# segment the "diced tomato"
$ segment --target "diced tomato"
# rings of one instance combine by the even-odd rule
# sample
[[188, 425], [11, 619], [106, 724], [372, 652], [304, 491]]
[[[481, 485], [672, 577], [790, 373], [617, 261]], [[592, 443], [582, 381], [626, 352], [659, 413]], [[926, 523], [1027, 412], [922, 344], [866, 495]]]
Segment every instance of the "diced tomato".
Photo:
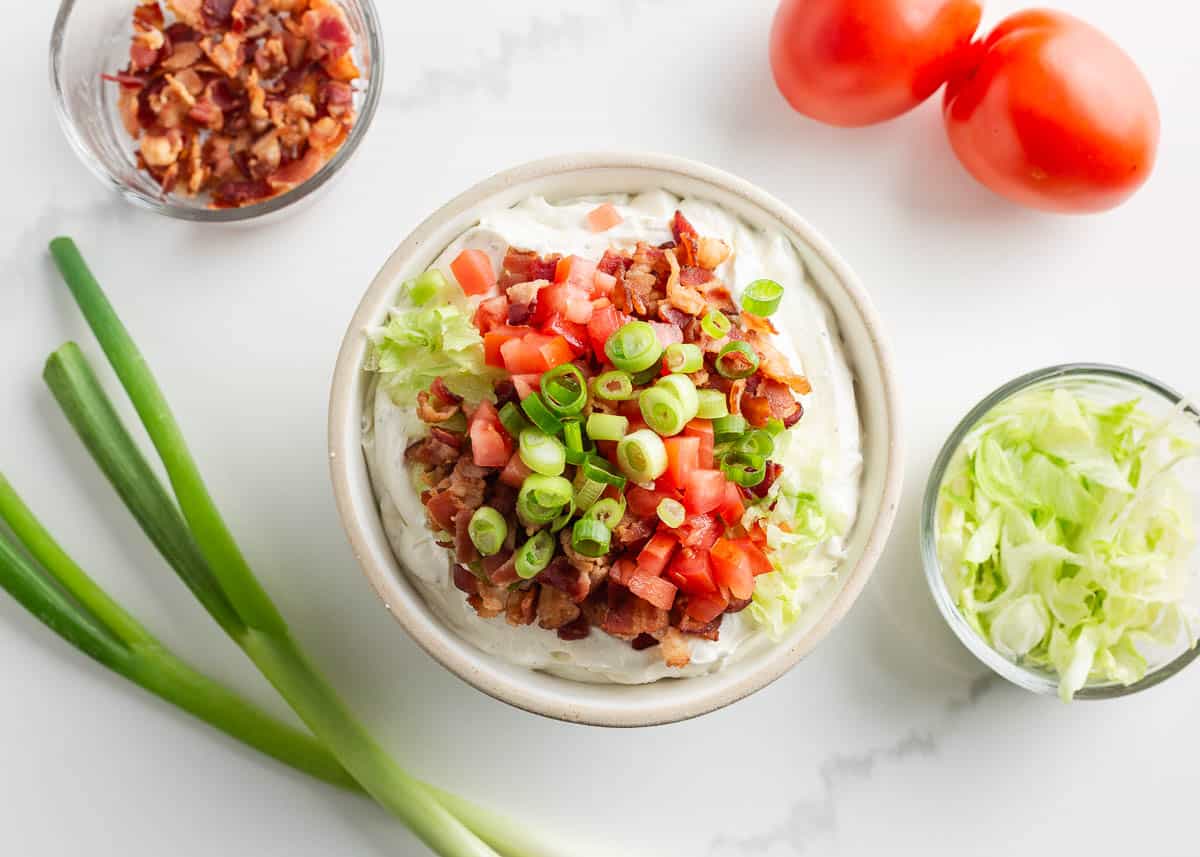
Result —
[[589, 228], [594, 232], [603, 232], [623, 222], [623, 218], [616, 208], [610, 203], [604, 203], [588, 213], [587, 220]]
[[479, 305], [475, 314], [474, 323], [482, 335], [498, 327], [507, 325], [509, 303], [506, 295], [500, 295], [495, 297], [483, 300]]
[[642, 419], [642, 415], [638, 399], [636, 396], [633, 398], [619, 402], [617, 408], [619, 414], [631, 420], [638, 419]]
[[484, 345], [485, 363], [490, 366], [504, 368], [505, 364], [502, 353], [502, 346], [508, 341], [521, 338], [531, 331], [526, 327], [514, 327], [506, 325], [501, 325], [485, 333], [483, 337]]
[[552, 335], [561, 335], [568, 342], [576, 356], [580, 356], [587, 352], [590, 344], [586, 324], [570, 321], [556, 312], [540, 326], [543, 332]]
[[637, 556], [637, 565], [639, 573], [655, 576], [661, 575], [665, 569], [677, 543], [672, 535], [664, 533], [656, 533]]
[[566, 338], [560, 335], [552, 336], [547, 342], [539, 344], [538, 348], [546, 364], [547, 370], [562, 364], [571, 362], [575, 356]]
[[596, 441], [597, 452], [619, 470], [619, 463], [617, 453], [617, 442], [613, 441]]
[[754, 591], [754, 576], [751, 570], [749, 561], [741, 545], [729, 539], [721, 538], [715, 543], [710, 552], [714, 581], [720, 586], [727, 587], [734, 597], [740, 599], [750, 598]]
[[621, 327], [630, 321], [630, 317], [613, 307], [610, 306], [602, 309], [595, 310], [588, 324], [588, 333], [591, 340], [593, 351], [602, 361], [606, 362], [604, 347], [608, 339]]
[[511, 375], [511, 378], [519, 398], [523, 400], [535, 390], [540, 389], [540, 379], [541, 375], [537, 373]]
[[773, 565], [760, 546], [747, 539], [740, 541], [739, 546], [746, 557], [751, 573], [755, 576], [775, 571]]
[[664, 322], [651, 321], [653, 327], [661, 345], [665, 348], [670, 345], [683, 342], [683, 334], [681, 329], [676, 325]]
[[524, 481], [532, 472], [520, 457], [519, 452], [514, 452], [499, 476], [499, 481], [514, 488], [520, 488]]
[[688, 512], [694, 514], [711, 512], [721, 504], [725, 496], [727, 480], [719, 470], [697, 469], [689, 473], [685, 487], [683, 502]]
[[617, 282], [616, 277], [610, 274], [597, 270], [594, 276], [593, 287], [593, 294], [606, 296], [611, 293]]
[[688, 601], [684, 611], [688, 616], [698, 622], [707, 623], [715, 619], [725, 611], [729, 604], [728, 599], [723, 593], [716, 592], [709, 594], [703, 594], [689, 595]]
[[675, 486], [682, 488], [686, 485], [689, 475], [699, 467], [699, 454], [701, 442], [698, 437], [676, 436], [663, 439], [663, 444], [666, 450], [668, 461], [667, 474]]
[[587, 292], [591, 292], [594, 286], [594, 277], [597, 267], [597, 263], [576, 255], [572, 255], [561, 259], [557, 264], [555, 276], [555, 283], [564, 283]]
[[465, 249], [449, 264], [453, 274], [466, 295], [485, 294], [498, 281], [490, 257], [484, 251], [476, 249]]
[[717, 514], [729, 525], [737, 525], [741, 520], [745, 511], [745, 507], [741, 493], [736, 484], [727, 481], [724, 498], [716, 510]]
[[529, 334], [519, 339], [508, 339], [500, 347], [504, 367], [514, 374], [539, 374], [546, 371], [549, 367], [540, 349], [546, 338], [539, 334]]
[[683, 524], [674, 531], [682, 546], [699, 551], [708, 551], [724, 531], [724, 526], [711, 514], [688, 515]]
[[715, 466], [713, 454], [714, 446], [714, 433], [711, 420], [694, 419], [684, 427], [683, 433], [684, 437], [699, 437], [700, 445], [698, 459], [700, 468], [711, 469]]
[[636, 561], [629, 557], [622, 557], [615, 562], [609, 572], [609, 579], [627, 587], [637, 568]]
[[634, 485], [629, 488], [626, 493], [626, 499], [629, 511], [635, 516], [641, 518], [656, 518], [658, 504], [665, 498], [680, 499], [680, 495], [675, 490], [651, 490]]
[[474, 463], [481, 467], [505, 467], [509, 462], [513, 452], [512, 440], [503, 428], [494, 405], [485, 399], [471, 416], [469, 431]]
[[676, 586], [663, 578], [647, 574], [639, 569], [633, 574], [628, 583], [628, 587], [631, 592], [654, 606], [664, 610], [670, 610], [673, 605], [677, 592]]
[[715, 594], [718, 590], [712, 578], [710, 558], [706, 552], [683, 548], [677, 552], [665, 575], [683, 591], [690, 595], [710, 593]]

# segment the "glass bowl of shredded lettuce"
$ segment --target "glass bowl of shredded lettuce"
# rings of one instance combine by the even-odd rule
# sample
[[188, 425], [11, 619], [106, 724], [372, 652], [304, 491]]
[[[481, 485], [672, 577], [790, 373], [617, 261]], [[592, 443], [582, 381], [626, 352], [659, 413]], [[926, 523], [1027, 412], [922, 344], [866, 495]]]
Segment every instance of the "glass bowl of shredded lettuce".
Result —
[[1150, 687], [1177, 673], [1200, 653], [1200, 554], [1196, 545], [1200, 489], [1200, 414], [1195, 405], [1156, 380], [1120, 367], [1075, 363], [1034, 372], [999, 388], [975, 407], [955, 429], [937, 459], [926, 490], [922, 518], [921, 546], [928, 581], [939, 609], [967, 648], [1001, 676], [1028, 690], [1070, 698], [1108, 699]]

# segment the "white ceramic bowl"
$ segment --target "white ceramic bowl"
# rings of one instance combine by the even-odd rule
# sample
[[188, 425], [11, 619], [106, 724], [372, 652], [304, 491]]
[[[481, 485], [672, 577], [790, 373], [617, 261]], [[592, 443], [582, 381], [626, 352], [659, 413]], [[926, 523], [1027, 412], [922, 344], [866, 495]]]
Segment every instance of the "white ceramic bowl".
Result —
[[[677, 721], [709, 712], [749, 695], [779, 677], [813, 649], [845, 615], [872, 573], [892, 526], [902, 483], [902, 442], [892, 357], [876, 312], [854, 274], [811, 226], [780, 201], [745, 181], [705, 165], [670, 156], [614, 153], [557, 156], [516, 167], [478, 184], [433, 214], [399, 245], [371, 285], [351, 321], [337, 361], [331, 395], [329, 435], [332, 478], [339, 512], [355, 555], [385, 605], [418, 644], [445, 667], [489, 695], [531, 712], [567, 721], [609, 726], [643, 726]], [[367, 376], [362, 370], [366, 349], [365, 329], [384, 318], [401, 281], [426, 269], [452, 241], [477, 222], [482, 212], [540, 194], [552, 200], [591, 194], [640, 191], [654, 188], [710, 199], [758, 228], [786, 233], [800, 250], [812, 281], [834, 311], [855, 378], [864, 445], [863, 483], [858, 519], [846, 539], [848, 554], [836, 579], [826, 586], [800, 622], [776, 645], [705, 676], [635, 685], [581, 683], [516, 666], [483, 652], [457, 635], [429, 608], [392, 553], [381, 522], [360, 443]]]

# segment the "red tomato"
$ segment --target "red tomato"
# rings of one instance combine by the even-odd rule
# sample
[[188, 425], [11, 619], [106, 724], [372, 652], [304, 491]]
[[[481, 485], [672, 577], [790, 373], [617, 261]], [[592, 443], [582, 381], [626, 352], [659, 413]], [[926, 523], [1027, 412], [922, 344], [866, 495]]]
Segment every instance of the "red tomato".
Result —
[[499, 476], [499, 481], [511, 487], [519, 489], [527, 477], [533, 472], [522, 460], [518, 452], [514, 452]]
[[547, 339], [539, 334], [529, 334], [522, 338], [511, 338], [504, 342], [500, 347], [504, 367], [513, 374], [529, 374], [545, 372], [548, 368], [545, 357], [540, 351], [540, 347]]
[[676, 540], [673, 536], [663, 533], [659, 533], [653, 536], [638, 555], [636, 560], [639, 574], [658, 576], [662, 574], [677, 544]]
[[700, 439], [695, 437], [676, 436], [663, 439], [663, 444], [666, 450], [668, 461], [667, 475], [676, 487], [682, 487], [686, 485], [689, 474], [698, 469], [699, 463]]
[[461, 252], [450, 264], [453, 275], [466, 295], [474, 295], [486, 293], [498, 281], [490, 258], [483, 250], [469, 249]]
[[560, 335], [545, 338], [547, 341], [540, 342], [537, 347], [545, 362], [547, 371], [561, 364], [571, 362], [574, 358], [574, 354], [567, 340]]
[[566, 340], [576, 355], [582, 355], [588, 350], [589, 340], [587, 328], [585, 324], [570, 321], [558, 314], [553, 314], [541, 327], [543, 332], [553, 335], [560, 335]]
[[683, 548], [676, 554], [665, 575], [682, 590], [690, 594], [714, 594], [718, 592], [717, 586], [712, 579], [709, 553]]
[[722, 537], [715, 543], [710, 552], [714, 582], [720, 586], [727, 587], [734, 597], [740, 599], [750, 598], [754, 590], [754, 576], [742, 545]]
[[631, 319], [631, 318], [612, 306], [601, 309], [595, 310], [587, 326], [593, 350], [599, 356], [602, 361], [606, 361], [604, 347], [609, 337]]
[[609, 295], [615, 286], [617, 281], [614, 275], [597, 270], [594, 276], [594, 294], [604, 296]]
[[717, 508], [724, 500], [726, 482], [724, 474], [716, 470], [704, 470], [696, 469], [689, 474], [683, 490], [684, 495], [683, 502], [688, 512], [692, 514], [698, 514], [710, 512]]
[[636, 561], [627, 557], [622, 557], [615, 562], [609, 572], [609, 578], [621, 585], [628, 587], [630, 580], [636, 571]]
[[505, 365], [502, 352], [503, 345], [510, 340], [522, 338], [531, 331], [526, 327], [515, 327], [503, 325], [486, 332], [483, 337], [485, 358], [486, 365], [503, 368]]
[[1153, 168], [1159, 136], [1159, 116], [1153, 93], [1137, 66], [1114, 42], [1090, 25], [1064, 13], [1032, 9], [1006, 18], [989, 34], [982, 47], [982, 57], [972, 73], [949, 82], [944, 101], [944, 118], [950, 141], [960, 161], [974, 177], [995, 192], [1021, 204], [1044, 210], [1077, 213], [1102, 211], [1122, 203], [1144, 183]]
[[715, 511], [728, 525], [735, 525], [739, 523], [745, 512], [745, 507], [741, 493], [737, 485], [727, 481], [724, 498]]
[[775, 571], [773, 566], [760, 546], [749, 539], [741, 539], [737, 544], [746, 558], [751, 572], [755, 576]]
[[718, 591], [710, 594], [694, 594], [689, 596], [684, 612], [695, 621], [705, 623], [710, 622], [723, 613], [728, 606], [728, 599]]
[[477, 308], [474, 319], [474, 324], [481, 334], [485, 334], [495, 328], [507, 325], [509, 303], [505, 294], [482, 301]]
[[629, 488], [625, 495], [629, 510], [634, 516], [641, 518], [655, 518], [657, 513], [657, 506], [661, 500], [668, 497], [678, 500], [680, 496], [674, 491], [649, 490], [636, 485]]
[[695, 437], [699, 439], [698, 467], [706, 469], [712, 469], [714, 465], [714, 433], [711, 420], [694, 419], [685, 426], [682, 434], [686, 437]]
[[474, 463], [480, 467], [505, 467], [509, 462], [513, 452], [511, 439], [503, 428], [495, 407], [485, 399], [471, 416], [469, 432]]
[[536, 390], [540, 390], [540, 381], [541, 375], [538, 373], [530, 373], [526, 374], [516, 374], [510, 375], [518, 396], [522, 400]]
[[673, 605], [677, 590], [674, 584], [660, 577], [647, 574], [639, 569], [629, 579], [628, 587], [631, 592], [654, 606], [664, 610], [670, 610]]
[[682, 546], [699, 551], [706, 551], [710, 549], [721, 534], [724, 528], [713, 515], [708, 514], [690, 515], [681, 526], [674, 531]]
[[842, 126], [863, 126], [898, 116], [921, 103], [956, 72], [969, 54], [969, 46], [982, 14], [981, 0], [783, 0], [776, 14], [770, 37], [770, 58], [775, 80], [782, 94], [795, 110], [825, 123]]

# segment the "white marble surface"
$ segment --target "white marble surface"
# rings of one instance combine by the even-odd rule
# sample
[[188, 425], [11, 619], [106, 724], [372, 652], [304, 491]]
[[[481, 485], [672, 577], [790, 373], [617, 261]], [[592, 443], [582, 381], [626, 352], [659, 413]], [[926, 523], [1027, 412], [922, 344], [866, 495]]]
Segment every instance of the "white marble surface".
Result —
[[[38, 2], [9, 9], [0, 66], [9, 104], [2, 142], [6, 197], [0, 209], [0, 466], [93, 573], [179, 650], [281, 713], [281, 705], [152, 553], [86, 459], [38, 379], [43, 356], [68, 337], [97, 350], [49, 266], [44, 245], [57, 232], [75, 235], [155, 366], [237, 535], [305, 644], [391, 749], [417, 772], [536, 824], [574, 833], [613, 855], [772, 857], [877, 854], [1194, 854], [1200, 669], [1133, 699], [1066, 706], [990, 680], [944, 628], [926, 593], [916, 551], [917, 500], [937, 446], [964, 409], [997, 384], [1022, 371], [1062, 360], [1128, 363], [1184, 388], [1197, 383], [1196, 191], [1200, 188], [1200, 54], [1194, 41], [1200, 10], [1166, 0], [1056, 0], [1114, 34], [1141, 63], [1159, 96], [1165, 128], [1159, 168], [1147, 188], [1119, 212], [1086, 219], [1058, 219], [1014, 209], [975, 186], [951, 158], [933, 103], [890, 125], [854, 132], [819, 127], [790, 113], [769, 82], [764, 45], [773, 2], [680, 1], [383, 3], [389, 64], [386, 98], [371, 134], [347, 174], [318, 205], [277, 225], [228, 232], [169, 222], [134, 210], [104, 190], [70, 153], [53, 118], [43, 68], [53, 9]], [[906, 499], [883, 566], [844, 625], [782, 681], [730, 709], [675, 727], [616, 733], [537, 720], [485, 697], [438, 668], [390, 620], [355, 567], [334, 514], [324, 460], [326, 385], [343, 327], [369, 278], [406, 231], [445, 199], [493, 171], [543, 154], [591, 148], [657, 149], [708, 161], [769, 187], [822, 228], [868, 284], [895, 339], [910, 439]], [[16, 855], [420, 855], [423, 849], [373, 806], [303, 780], [149, 698], [77, 655], [6, 599], [0, 599], [0, 853]], [[987, 22], [1018, 7], [1016, 0], [993, 0]]]

